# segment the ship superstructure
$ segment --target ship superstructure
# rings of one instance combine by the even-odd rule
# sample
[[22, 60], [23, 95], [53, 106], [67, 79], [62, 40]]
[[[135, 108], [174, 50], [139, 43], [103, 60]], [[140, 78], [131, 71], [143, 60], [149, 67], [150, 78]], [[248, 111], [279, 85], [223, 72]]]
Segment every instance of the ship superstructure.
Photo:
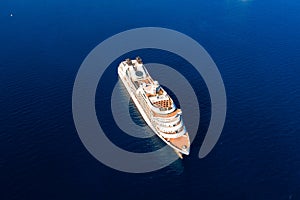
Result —
[[127, 59], [119, 64], [118, 70], [118, 74], [122, 82], [123, 83], [143, 118], [151, 129], [166, 143], [175, 150], [175, 151], [182, 159], [182, 154], [189, 155], [190, 145], [189, 135], [183, 122], [181, 109], [177, 108], [172, 99], [157, 81], [152, 79], [144, 65], [141, 58], [138, 57], [134, 60]]

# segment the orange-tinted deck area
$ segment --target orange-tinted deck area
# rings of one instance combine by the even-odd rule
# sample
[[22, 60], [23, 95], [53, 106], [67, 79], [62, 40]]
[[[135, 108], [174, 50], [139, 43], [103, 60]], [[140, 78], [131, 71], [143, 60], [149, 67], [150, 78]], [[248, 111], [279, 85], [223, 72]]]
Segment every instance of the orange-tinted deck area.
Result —
[[168, 100], [163, 100], [152, 103], [157, 107], [161, 107], [166, 108], [173, 106], [172, 105], [171, 106], [172, 102], [169, 98]]
[[186, 134], [178, 138], [170, 138], [170, 143], [177, 147], [177, 148], [182, 149], [183, 146], [185, 145], [187, 149], [188, 149], [190, 145], [188, 133], [186, 133]]

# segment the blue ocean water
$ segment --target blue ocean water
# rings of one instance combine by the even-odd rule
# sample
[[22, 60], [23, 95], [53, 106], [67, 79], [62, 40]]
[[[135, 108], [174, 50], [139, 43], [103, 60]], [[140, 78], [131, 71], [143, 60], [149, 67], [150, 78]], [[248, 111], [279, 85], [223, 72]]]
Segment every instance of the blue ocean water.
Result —
[[[0, 136], [0, 199], [151, 199], [253, 199], [258, 200], [300, 199], [300, 125], [299, 121], [300, 111], [300, 56], [300, 2], [296, 0], [237, 0], [161, 1], [117, 1], [85, 1], [81, 0], [41, 1], [1, 0], [0, 5]], [[83, 60], [94, 47], [112, 35], [126, 30], [146, 26], [164, 27], [182, 32], [196, 40], [205, 48], [217, 64], [226, 88], [228, 105], [226, 122], [220, 139], [213, 151], [204, 159], [198, 159], [198, 152], [209, 124], [210, 110], [210, 100], [205, 84], [199, 76], [187, 70], [183, 72], [195, 87], [200, 105], [201, 113], [200, 128], [192, 147], [190, 156], [158, 171], [144, 174], [131, 174], [120, 172], [105, 166], [91, 156], [80, 141], [74, 125], [71, 106], [73, 84], [78, 70]], [[184, 60], [170, 53], [148, 49], [143, 51], [131, 52], [118, 58], [109, 68], [101, 81], [108, 83], [106, 89], [97, 91], [97, 99], [96, 109], [102, 111], [101, 102], [109, 102], [110, 95], [105, 96], [105, 92], [109, 93], [117, 79], [113, 70], [115, 65], [128, 56], [139, 54], [146, 62], [159, 62], [170, 66], [189, 65]], [[130, 137], [111, 135], [110, 139], [117, 144], [138, 152], [143, 143]], [[138, 124], [142, 124], [137, 113], [133, 113], [132, 117]], [[108, 128], [110, 121], [102, 121], [103, 125]], [[159, 148], [161, 144], [154, 140], [155, 148]], [[104, 116], [112, 116], [108, 108]], [[129, 104], [130, 110], [134, 106]]]

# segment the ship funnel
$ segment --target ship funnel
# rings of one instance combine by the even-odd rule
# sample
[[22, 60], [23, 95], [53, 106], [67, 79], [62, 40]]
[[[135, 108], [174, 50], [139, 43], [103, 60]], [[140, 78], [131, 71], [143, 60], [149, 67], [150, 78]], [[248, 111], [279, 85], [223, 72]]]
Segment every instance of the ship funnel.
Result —
[[142, 64], [142, 59], [138, 56], [137, 58], [136, 56], [136, 61], [140, 64]]
[[127, 58], [126, 61], [126, 62], [128, 65], [132, 65], [132, 63], [131, 59]]

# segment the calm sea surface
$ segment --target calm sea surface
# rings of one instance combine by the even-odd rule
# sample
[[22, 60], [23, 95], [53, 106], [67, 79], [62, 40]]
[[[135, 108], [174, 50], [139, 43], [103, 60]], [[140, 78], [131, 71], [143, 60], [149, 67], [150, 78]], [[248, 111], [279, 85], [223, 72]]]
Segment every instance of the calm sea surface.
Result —
[[[0, 199], [181, 199], [205, 199], [221, 200], [225, 199], [270, 200], [300, 199], [300, 20], [300, 0], [218, 0], [181, 1], [107, 1], [95, 0], [87, 1], [79, 0], [43, 1], [0, 0], [0, 191]], [[220, 140], [210, 154], [205, 159], [198, 159], [198, 152], [210, 121], [210, 99], [206, 86], [201, 77], [187, 67], [181, 72], [193, 85], [197, 95], [201, 111], [200, 127], [196, 138], [192, 145], [190, 156], [176, 162], [161, 170], [144, 174], [130, 174], [117, 171], [105, 166], [91, 156], [80, 141], [74, 125], [71, 106], [73, 84], [78, 70], [83, 60], [94, 47], [112, 35], [129, 29], [146, 26], [165, 27], [185, 33], [200, 43], [209, 53], [217, 65], [224, 81], [227, 94], [228, 107], [226, 122]], [[145, 152], [157, 149], [163, 145], [159, 139], [143, 140], [119, 134], [113, 120], [109, 105], [112, 90], [117, 80], [115, 69], [119, 62], [127, 57], [141, 56], [145, 62], [155, 62], [164, 64], [177, 68], [190, 65], [183, 59], [168, 52], [150, 49], [144, 49], [122, 55], [111, 64], [100, 81], [96, 97], [96, 108], [99, 120], [104, 129], [110, 130], [109, 138], [118, 146], [136, 152]], [[132, 118], [138, 125], [145, 125], [131, 101], [129, 107]]]

